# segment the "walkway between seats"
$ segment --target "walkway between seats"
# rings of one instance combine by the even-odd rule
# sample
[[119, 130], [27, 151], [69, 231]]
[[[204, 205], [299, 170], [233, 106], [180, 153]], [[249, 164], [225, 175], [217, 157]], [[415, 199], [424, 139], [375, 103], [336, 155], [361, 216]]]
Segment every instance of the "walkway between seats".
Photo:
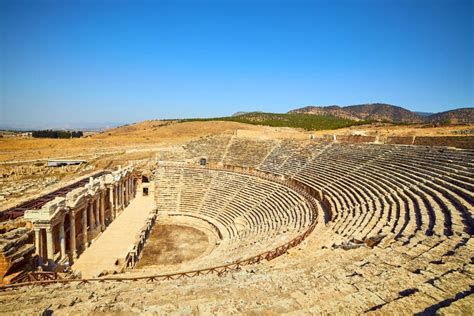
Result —
[[138, 194], [131, 202], [94, 242], [80, 256], [72, 266], [72, 270], [81, 271], [83, 278], [91, 278], [95, 277], [103, 271], [112, 271], [118, 269], [115, 263], [119, 259], [124, 259], [128, 252], [137, 240], [138, 235], [145, 224], [148, 217], [155, 206], [153, 196], [138, 196]]

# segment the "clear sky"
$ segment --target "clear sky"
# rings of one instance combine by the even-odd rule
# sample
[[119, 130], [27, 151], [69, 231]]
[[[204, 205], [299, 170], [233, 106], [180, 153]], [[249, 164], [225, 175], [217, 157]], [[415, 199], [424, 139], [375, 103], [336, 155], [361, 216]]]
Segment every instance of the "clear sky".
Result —
[[381, 102], [403, 106], [412, 110], [435, 112], [460, 107], [474, 107], [473, 24], [473, 1], [392, 1], [384, 0], [362, 1], [128, 1], [44, 1], [0, 0], [0, 122], [132, 122], [146, 119], [223, 116], [238, 111], [261, 110], [271, 112], [282, 112], [308, 105], [344, 105]]

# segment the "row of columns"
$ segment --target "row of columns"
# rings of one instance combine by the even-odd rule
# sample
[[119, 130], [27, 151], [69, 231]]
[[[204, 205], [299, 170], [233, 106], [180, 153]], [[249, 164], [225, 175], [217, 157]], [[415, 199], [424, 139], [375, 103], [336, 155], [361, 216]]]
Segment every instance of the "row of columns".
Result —
[[116, 216], [118, 211], [122, 210], [128, 205], [130, 201], [135, 195], [135, 183], [134, 179], [130, 177], [115, 187], [110, 187], [110, 203], [115, 206], [112, 211], [114, 219]]
[[[61, 220], [56, 224], [51, 224], [46, 227], [34, 227], [36, 253], [40, 256], [46, 255], [48, 260], [54, 260], [55, 252], [60, 251], [60, 261], [65, 260], [68, 255], [66, 252], [65, 219], [67, 214], [69, 214], [69, 255], [71, 259], [76, 259], [78, 254], [76, 224], [76, 218], [80, 215], [82, 230], [82, 248], [85, 250], [89, 245], [89, 236], [98, 230], [104, 231], [106, 227], [106, 220], [105, 216], [106, 206], [110, 209], [112, 220], [116, 218], [118, 210], [123, 210], [129, 203], [135, 194], [135, 182], [133, 178], [129, 177], [115, 186], [111, 186], [107, 189], [99, 193], [96, 198], [89, 200], [85, 206], [76, 210], [71, 210], [62, 216]], [[59, 249], [55, 249], [55, 227], [58, 227]], [[46, 234], [46, 243], [43, 242], [43, 234]], [[109, 198], [106, 200], [107, 194]]]

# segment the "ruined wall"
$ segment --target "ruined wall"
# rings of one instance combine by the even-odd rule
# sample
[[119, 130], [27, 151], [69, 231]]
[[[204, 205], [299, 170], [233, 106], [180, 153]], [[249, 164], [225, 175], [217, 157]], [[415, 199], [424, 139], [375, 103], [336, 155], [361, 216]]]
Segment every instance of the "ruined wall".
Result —
[[54, 167], [47, 167], [42, 161], [37, 163], [19, 164], [0, 164], [0, 210], [4, 210], [21, 202], [24, 196], [38, 194], [56, 185], [62, 181], [67, 180], [71, 175], [75, 175], [85, 165]]
[[388, 136], [386, 142], [388, 144], [395, 144], [408, 145], [412, 145], [414, 141], [414, 136]]
[[17, 220], [0, 223], [0, 278], [2, 281], [6, 274], [17, 268], [28, 264], [35, 249], [33, 238], [33, 231], [30, 224], [22, 220]]
[[465, 149], [474, 149], [474, 137], [470, 136], [446, 136], [424, 137], [420, 136], [415, 138], [414, 145], [427, 146], [444, 146], [455, 147]]
[[337, 135], [336, 138], [337, 141], [347, 143], [371, 143], [375, 142], [376, 138], [375, 136], [371, 136], [351, 135]]

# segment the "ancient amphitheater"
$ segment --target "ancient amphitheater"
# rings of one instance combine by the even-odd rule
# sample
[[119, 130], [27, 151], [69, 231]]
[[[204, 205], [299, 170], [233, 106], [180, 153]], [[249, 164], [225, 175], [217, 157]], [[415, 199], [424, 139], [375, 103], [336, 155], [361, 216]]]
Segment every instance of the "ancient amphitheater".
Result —
[[[22, 258], [48, 259], [53, 266], [71, 265], [72, 273], [42, 272], [18, 273], [9, 278], [10, 284], [0, 288], [0, 312], [25, 314], [51, 312], [67, 314], [104, 312], [176, 314], [337, 314], [443, 314], [466, 315], [474, 313], [474, 220], [474, 150], [452, 148], [372, 143], [356, 143], [317, 139], [311, 140], [255, 138], [221, 135], [188, 141], [178, 152], [150, 159], [134, 160], [116, 171], [106, 170], [37, 208], [27, 206], [25, 215], [12, 220], [29, 222], [9, 231], [10, 239], [2, 241], [3, 261], [12, 265], [7, 252], [16, 245], [23, 245]], [[152, 262], [161, 255], [154, 248], [161, 241], [154, 237], [157, 229], [164, 226], [193, 228], [197, 237], [188, 238], [187, 243], [169, 250], [186, 254], [181, 259], [161, 258], [160, 264]], [[112, 257], [111, 269], [101, 268], [98, 257], [105, 257], [120, 245], [127, 252], [123, 258]], [[115, 243], [130, 235], [134, 245]], [[128, 233], [123, 226], [137, 227]]]

